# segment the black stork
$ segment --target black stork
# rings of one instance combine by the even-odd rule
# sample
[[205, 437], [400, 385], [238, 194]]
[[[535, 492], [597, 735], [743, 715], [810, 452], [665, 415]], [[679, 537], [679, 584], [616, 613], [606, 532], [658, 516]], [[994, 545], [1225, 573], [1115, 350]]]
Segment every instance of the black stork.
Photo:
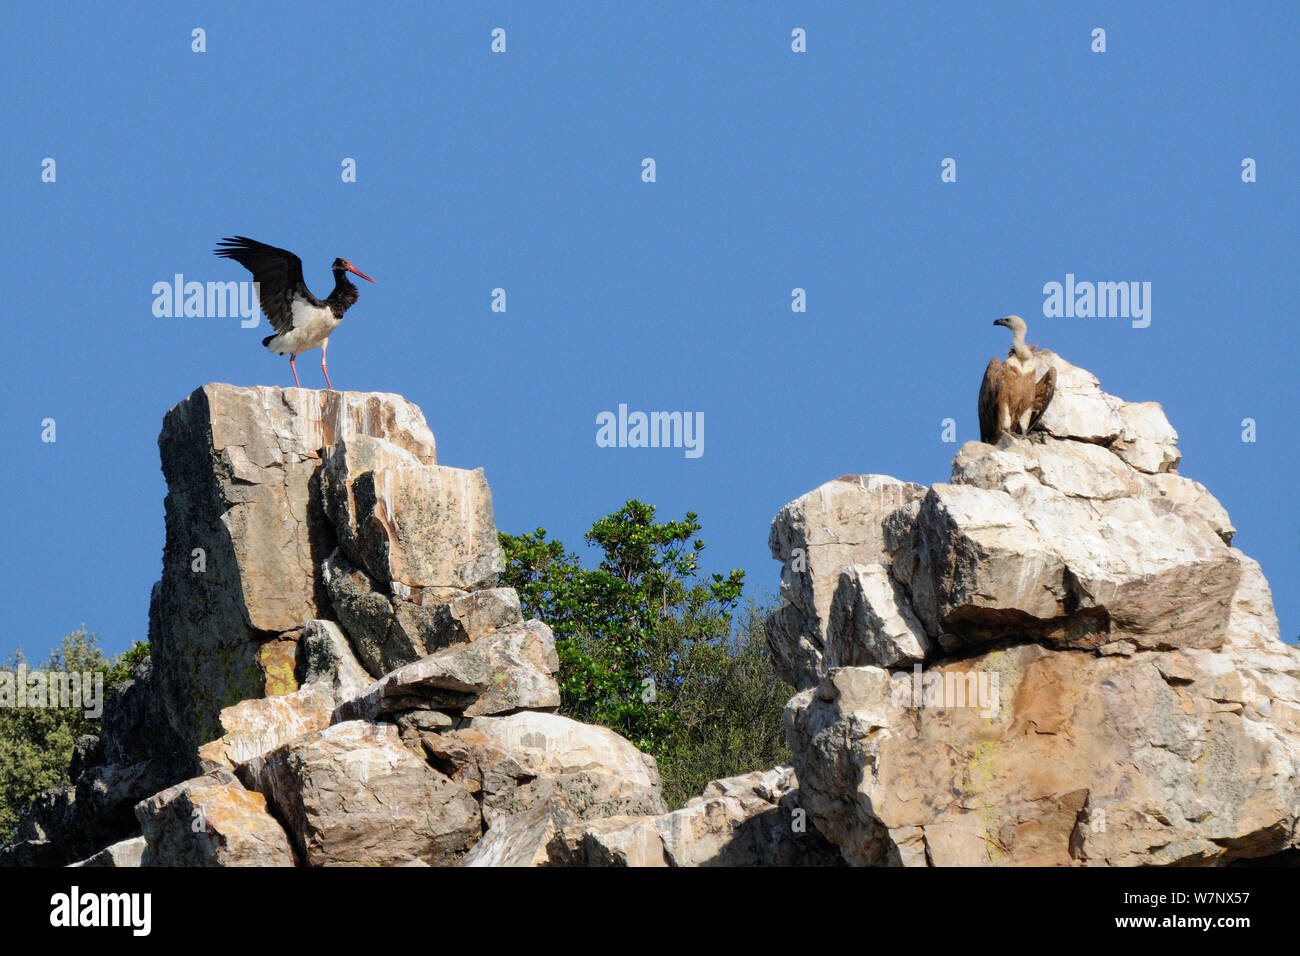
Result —
[[259, 290], [260, 305], [276, 333], [263, 339], [262, 344], [275, 354], [288, 354], [296, 386], [300, 387], [295, 362], [298, 353], [320, 347], [322, 354], [322, 368], [328, 387], [332, 389], [326, 365], [326, 350], [329, 336], [341, 321], [344, 314], [359, 298], [359, 290], [345, 277], [349, 272], [369, 281], [376, 282], [345, 259], [338, 258], [331, 264], [336, 285], [325, 300], [317, 299], [308, 289], [303, 279], [302, 262], [294, 253], [241, 236], [220, 240], [215, 254], [238, 262], [251, 272]]

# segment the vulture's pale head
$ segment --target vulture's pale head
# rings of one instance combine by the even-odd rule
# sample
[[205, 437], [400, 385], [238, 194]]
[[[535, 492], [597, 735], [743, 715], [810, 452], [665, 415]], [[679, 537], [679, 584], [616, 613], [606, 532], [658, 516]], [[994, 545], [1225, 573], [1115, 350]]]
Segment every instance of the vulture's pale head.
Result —
[[1024, 320], [1020, 317], [1016, 315], [1008, 315], [994, 321], [994, 325], [1002, 326], [1011, 330], [1013, 334], [1023, 336], [1027, 330], [1027, 326]]

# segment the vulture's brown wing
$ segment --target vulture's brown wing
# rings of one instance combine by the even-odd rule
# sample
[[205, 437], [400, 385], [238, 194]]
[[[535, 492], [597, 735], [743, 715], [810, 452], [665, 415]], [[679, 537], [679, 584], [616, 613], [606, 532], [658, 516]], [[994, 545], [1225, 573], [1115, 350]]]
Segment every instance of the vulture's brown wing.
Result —
[[988, 364], [979, 393], [978, 406], [978, 413], [981, 441], [992, 444], [998, 440], [998, 423], [997, 402], [1001, 380], [1005, 371], [1004, 363], [996, 358], [992, 358]]
[[1056, 376], [1056, 368], [1052, 366], [1040, 381], [1036, 385], [1032, 416], [1028, 429], [1032, 431], [1039, 421], [1049, 405], [1054, 395]]

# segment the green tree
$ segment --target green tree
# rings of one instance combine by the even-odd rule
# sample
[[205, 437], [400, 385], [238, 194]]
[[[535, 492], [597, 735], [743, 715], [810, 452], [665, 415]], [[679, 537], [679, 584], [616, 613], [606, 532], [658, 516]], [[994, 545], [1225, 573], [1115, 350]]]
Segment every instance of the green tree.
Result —
[[[85, 716], [83, 708], [33, 707], [0, 706], [0, 843], [10, 840], [19, 821], [24, 805], [43, 790], [69, 782], [69, 764], [76, 739], [82, 735], [99, 733], [98, 721]], [[148, 644], [138, 643], [129, 651], [113, 659], [108, 658], [98, 646], [97, 636], [87, 633], [84, 627], [62, 638], [61, 646], [50, 653], [47, 659], [35, 665], [29, 665], [20, 648], [5, 661], [4, 669], [12, 673], [26, 663], [29, 671], [99, 673], [104, 674], [104, 694], [129, 679], [135, 664], [148, 654]]]
[[[704, 542], [696, 536], [701, 526], [693, 511], [679, 521], [655, 522], [655, 507], [631, 499], [618, 511], [595, 522], [584, 539], [602, 552], [598, 567], [587, 568], [558, 541], [547, 539], [545, 528], [520, 535], [500, 534], [506, 564], [501, 584], [516, 588], [526, 613], [544, 620], [555, 632], [563, 712], [573, 718], [610, 727], [659, 759], [670, 799], [691, 796], [725, 764], [783, 753], [783, 742], [771, 747], [773, 720], [779, 728], [780, 706], [789, 693], [772, 672], [761, 637], [761, 613], [752, 606], [743, 626], [733, 631], [733, 614], [742, 596], [743, 571], [704, 576], [698, 566]], [[734, 772], [759, 768], [745, 765]]]
[[790, 763], [790, 753], [785, 741], [783, 710], [792, 690], [774, 674], [763, 622], [774, 607], [771, 601], [761, 602], [750, 600], [725, 640], [691, 643], [687, 651], [683, 682], [669, 702], [676, 716], [675, 732], [657, 757], [662, 776], [665, 798], [675, 807], [698, 795], [709, 781]]

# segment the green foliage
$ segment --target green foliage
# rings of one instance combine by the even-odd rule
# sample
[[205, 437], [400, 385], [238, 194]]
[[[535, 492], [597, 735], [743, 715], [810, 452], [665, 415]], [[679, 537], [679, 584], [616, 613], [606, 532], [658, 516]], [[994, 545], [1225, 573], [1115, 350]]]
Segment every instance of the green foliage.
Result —
[[780, 711], [788, 692], [771, 671], [761, 631], [762, 612], [751, 605], [741, 626], [733, 628], [733, 613], [742, 595], [743, 571], [703, 576], [698, 562], [705, 545], [696, 535], [701, 526], [693, 512], [682, 520], [655, 523], [655, 507], [631, 499], [619, 511], [597, 521], [584, 538], [603, 555], [596, 569], [588, 569], [558, 541], [548, 540], [544, 529], [521, 535], [500, 534], [506, 564], [501, 583], [517, 589], [526, 614], [544, 620], [555, 632], [563, 713], [575, 719], [609, 726], [658, 759], [669, 799], [682, 800], [696, 793], [711, 778], [773, 765], [785, 753], [780, 730]]
[[[43, 790], [69, 782], [69, 762], [78, 736], [99, 733], [98, 720], [86, 717], [83, 708], [31, 707], [0, 707], [0, 844], [10, 839], [19, 821], [23, 806]], [[34, 665], [28, 663], [20, 648], [4, 663], [4, 670], [12, 672], [25, 663], [28, 670], [104, 673], [104, 696], [112, 689], [129, 678], [135, 663], [149, 655], [148, 643], [137, 643], [129, 652], [110, 660], [97, 645], [97, 637], [83, 628], [64, 637], [59, 648], [52, 651], [46, 660]]]
[[675, 716], [675, 730], [664, 746], [655, 754], [662, 775], [664, 796], [672, 808], [699, 794], [709, 781], [791, 762], [785, 739], [782, 710], [792, 691], [775, 674], [771, 664], [763, 623], [772, 606], [751, 601], [725, 640], [692, 643], [687, 649], [682, 684], [665, 702]]
[[131, 679], [136, 666], [150, 655], [150, 646], [148, 642], [138, 641], [127, 651], [114, 660], [105, 672], [105, 693]]

